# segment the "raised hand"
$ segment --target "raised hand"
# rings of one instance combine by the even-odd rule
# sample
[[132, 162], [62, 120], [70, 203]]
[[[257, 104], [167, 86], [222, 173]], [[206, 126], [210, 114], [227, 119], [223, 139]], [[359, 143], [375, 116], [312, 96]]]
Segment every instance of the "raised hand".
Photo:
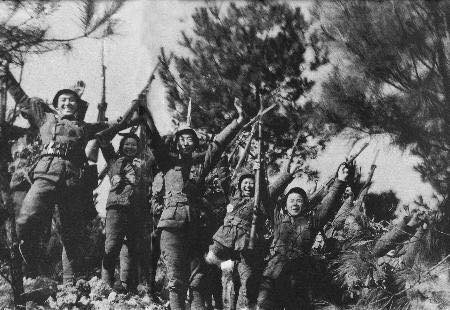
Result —
[[299, 161], [297, 161], [290, 164], [287, 169], [290, 174], [294, 175], [302, 171], [302, 167], [303, 167], [302, 163]]
[[349, 176], [349, 169], [346, 164], [341, 164], [338, 170], [337, 175], [338, 180], [346, 182]]

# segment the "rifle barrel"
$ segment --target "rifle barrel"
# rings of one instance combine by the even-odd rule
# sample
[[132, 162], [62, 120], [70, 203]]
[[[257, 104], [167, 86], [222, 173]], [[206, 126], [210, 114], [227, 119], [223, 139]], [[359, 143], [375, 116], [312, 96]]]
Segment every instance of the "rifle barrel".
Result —
[[238, 171], [241, 167], [243, 163], [250, 148], [251, 144], [251, 143], [256, 132], [257, 127], [255, 122], [255, 124], [253, 124], [252, 129], [249, 136], [245, 146], [244, 148], [244, 152], [241, 157], [240, 157], [238, 162], [234, 171], [231, 179], [233, 180], [236, 175], [237, 175]]
[[354, 160], [366, 149], [369, 144], [367, 141], [361, 148], [358, 152], [351, 156], [350, 157], [347, 161], [347, 163], [350, 163]]

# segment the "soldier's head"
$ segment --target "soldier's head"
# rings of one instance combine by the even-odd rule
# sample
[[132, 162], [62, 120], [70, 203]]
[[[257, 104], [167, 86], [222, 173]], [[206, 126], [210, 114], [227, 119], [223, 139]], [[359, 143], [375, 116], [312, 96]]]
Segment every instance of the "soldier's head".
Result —
[[139, 150], [139, 144], [140, 140], [138, 136], [136, 134], [132, 133], [126, 133], [124, 134], [119, 134], [123, 137], [122, 138], [119, 145], [119, 149], [118, 151], [119, 155], [130, 157], [133, 157], [137, 155]]
[[285, 207], [287, 212], [290, 216], [295, 217], [299, 215], [307, 209], [308, 203], [308, 198], [306, 193], [302, 188], [298, 187], [294, 187], [290, 189], [286, 195], [286, 203]]
[[63, 89], [58, 91], [53, 99], [52, 104], [57, 110], [61, 116], [76, 116], [80, 106], [80, 98], [78, 94], [74, 91], [70, 89]]
[[238, 188], [242, 197], [252, 197], [254, 196], [255, 186], [255, 178], [253, 174], [249, 173], [245, 173], [240, 176], [238, 184]]
[[175, 134], [175, 139], [177, 150], [181, 155], [186, 156], [191, 156], [199, 144], [199, 140], [195, 130], [187, 126], [186, 126], [179, 128], [179, 129]]

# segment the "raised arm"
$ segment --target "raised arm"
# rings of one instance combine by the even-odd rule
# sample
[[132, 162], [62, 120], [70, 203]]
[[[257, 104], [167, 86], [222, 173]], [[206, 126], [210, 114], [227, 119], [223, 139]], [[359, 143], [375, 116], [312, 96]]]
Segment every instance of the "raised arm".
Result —
[[346, 219], [353, 209], [353, 198], [354, 200], [353, 193], [343, 202], [343, 203], [339, 209], [334, 219], [333, 218], [332, 226], [336, 229], [338, 230], [343, 228]]
[[234, 102], [234, 105], [238, 113], [238, 118], [234, 120], [227, 126], [214, 138], [213, 142], [209, 145], [208, 149], [205, 154], [203, 169], [200, 175], [199, 181], [202, 182], [206, 177], [212, 170], [218, 162], [227, 145], [231, 142], [241, 127], [244, 125], [245, 115], [243, 111], [241, 102], [236, 98]]
[[277, 177], [269, 186], [269, 197], [268, 197], [270, 201], [273, 201], [279, 197], [289, 183], [293, 180], [293, 174], [291, 173], [285, 172], [281, 172]]
[[113, 146], [110, 142], [105, 144], [100, 144], [100, 148], [102, 152], [102, 154], [104, 158], [107, 163], [115, 159], [116, 159], [117, 156]]
[[6, 137], [10, 140], [15, 140], [28, 133], [29, 129], [24, 128], [8, 124], [9, 123], [0, 123], [0, 134], [1, 134]]
[[319, 205], [315, 210], [313, 217], [315, 225], [317, 225], [317, 228], [322, 228], [334, 215], [337, 211], [339, 207], [339, 200], [345, 189], [346, 181], [349, 174], [348, 169], [345, 165], [341, 165], [339, 168], [336, 180], [334, 182], [328, 193], [324, 198]]
[[412, 217], [407, 217], [403, 218], [401, 222], [392, 228], [392, 229], [382, 236], [380, 238], [376, 243], [372, 252], [375, 257], [381, 257], [387, 254], [390, 250], [394, 249], [397, 245], [402, 243], [412, 238], [420, 224], [420, 215], [417, 211]]
[[12, 74], [5, 65], [0, 65], [0, 79], [7, 84], [6, 86], [10, 94], [13, 98], [17, 104], [23, 116], [36, 126], [39, 127], [44, 123], [47, 112], [52, 112], [48, 105], [41, 99], [36, 97], [29, 97], [25, 92], [17, 81]]

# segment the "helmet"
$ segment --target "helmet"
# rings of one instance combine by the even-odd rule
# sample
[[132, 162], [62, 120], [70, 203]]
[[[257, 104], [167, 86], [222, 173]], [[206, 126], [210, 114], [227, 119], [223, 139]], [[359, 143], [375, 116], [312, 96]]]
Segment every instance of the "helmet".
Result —
[[52, 101], [52, 104], [56, 109], [58, 105], [58, 101], [59, 97], [63, 94], [69, 94], [74, 95], [76, 99], [78, 104], [80, 105], [79, 108], [81, 108], [80, 102], [81, 100], [79, 95], [78, 94], [78, 93], [71, 89], [60, 89], [55, 95]]
[[178, 142], [178, 138], [183, 134], [192, 134], [194, 140], [195, 146], [198, 146], [199, 144], [199, 139], [197, 134], [195, 130], [189, 126], [185, 124], [181, 125], [180, 125], [175, 133], [175, 142]]

